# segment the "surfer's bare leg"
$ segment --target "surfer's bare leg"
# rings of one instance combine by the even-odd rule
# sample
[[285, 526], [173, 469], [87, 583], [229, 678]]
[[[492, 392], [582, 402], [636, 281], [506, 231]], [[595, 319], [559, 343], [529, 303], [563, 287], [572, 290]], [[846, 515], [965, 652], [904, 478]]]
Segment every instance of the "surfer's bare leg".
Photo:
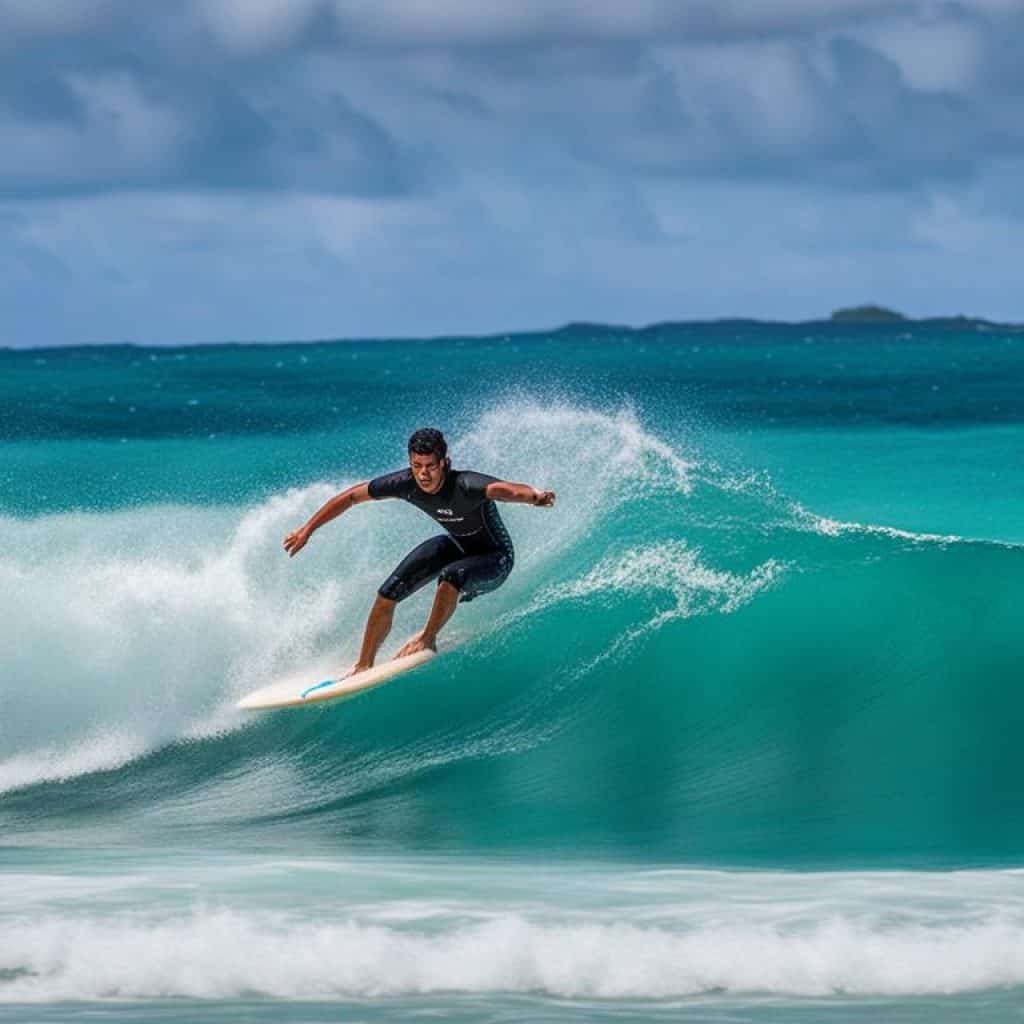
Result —
[[362, 671], [373, 666], [377, 652], [391, 630], [396, 601], [384, 597], [378, 594], [371, 609], [365, 628], [363, 641], [358, 661], [351, 669], [351, 673]]
[[443, 580], [439, 582], [428, 621], [419, 635], [405, 644], [395, 657], [401, 657], [426, 649], [436, 650], [437, 635], [453, 614], [459, 600], [459, 589], [449, 582]]

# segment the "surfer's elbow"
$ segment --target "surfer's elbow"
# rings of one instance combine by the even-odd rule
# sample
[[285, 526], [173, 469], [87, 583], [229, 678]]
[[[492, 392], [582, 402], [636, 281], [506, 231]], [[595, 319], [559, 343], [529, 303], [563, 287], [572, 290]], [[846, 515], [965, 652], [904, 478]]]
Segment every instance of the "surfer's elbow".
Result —
[[367, 481], [352, 486], [337, 495], [334, 500], [339, 512], [343, 512], [353, 506], [361, 503], [370, 499]]

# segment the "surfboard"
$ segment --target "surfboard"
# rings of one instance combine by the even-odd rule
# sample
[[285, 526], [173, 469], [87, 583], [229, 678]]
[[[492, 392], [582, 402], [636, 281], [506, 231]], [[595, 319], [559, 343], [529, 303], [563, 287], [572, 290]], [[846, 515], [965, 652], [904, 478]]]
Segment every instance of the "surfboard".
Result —
[[419, 667], [436, 656], [434, 651], [426, 650], [384, 662], [360, 673], [337, 679], [326, 679], [318, 682], [310, 680], [309, 676], [293, 675], [251, 693], [241, 699], [236, 706], [243, 710], [265, 710], [304, 706], [349, 698], [381, 685], [400, 675]]

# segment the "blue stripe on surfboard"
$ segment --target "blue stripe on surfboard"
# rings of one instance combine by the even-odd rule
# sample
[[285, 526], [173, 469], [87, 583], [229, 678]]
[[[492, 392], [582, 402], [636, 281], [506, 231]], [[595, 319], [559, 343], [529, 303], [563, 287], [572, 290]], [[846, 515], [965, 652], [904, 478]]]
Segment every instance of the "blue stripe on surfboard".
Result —
[[328, 679], [312, 686], [301, 692], [300, 696], [303, 700], [311, 693], [322, 688], [335, 684], [338, 681], [333, 679]]

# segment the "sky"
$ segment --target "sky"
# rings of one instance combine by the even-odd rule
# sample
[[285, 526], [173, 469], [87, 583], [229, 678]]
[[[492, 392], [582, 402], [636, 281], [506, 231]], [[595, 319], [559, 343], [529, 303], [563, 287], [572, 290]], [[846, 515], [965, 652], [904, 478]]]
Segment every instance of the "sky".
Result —
[[838, 306], [874, 301], [917, 315], [967, 313], [1021, 322], [1024, 312], [1024, 0], [348, 0], [0, 0], [0, 347], [118, 342], [154, 343], [500, 333], [586, 320], [623, 324], [739, 316], [797, 320], [825, 316]]

